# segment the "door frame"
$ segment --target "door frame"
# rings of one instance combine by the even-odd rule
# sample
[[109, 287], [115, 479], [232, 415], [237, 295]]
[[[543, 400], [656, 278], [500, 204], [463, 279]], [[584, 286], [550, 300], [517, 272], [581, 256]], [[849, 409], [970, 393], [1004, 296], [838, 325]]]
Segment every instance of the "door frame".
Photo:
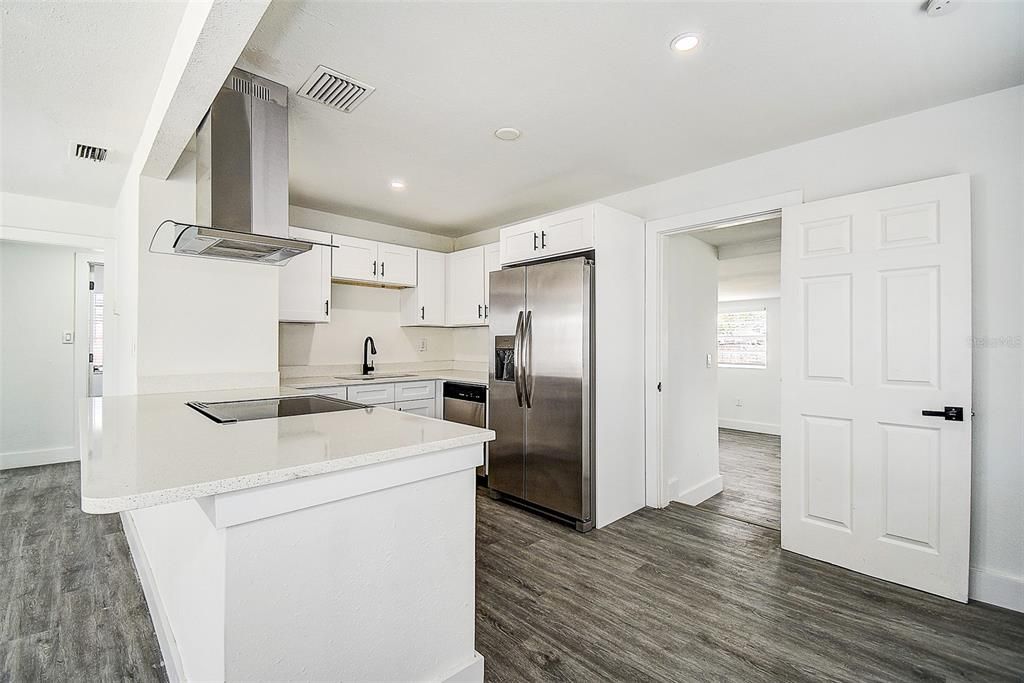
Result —
[[667, 331], [664, 316], [662, 281], [665, 239], [672, 235], [694, 231], [732, 222], [737, 223], [758, 220], [787, 207], [803, 203], [803, 190], [793, 190], [788, 192], [645, 222], [645, 339], [644, 362], [645, 384], [645, 434], [646, 506], [659, 508], [667, 506], [669, 501], [664, 485], [664, 463], [662, 443], [662, 393], [657, 390], [661, 375], [667, 360]]
[[[75, 333], [73, 346], [74, 360], [74, 386], [76, 407], [88, 395], [89, 379], [89, 370], [88, 353], [90, 337], [89, 324], [91, 314], [88, 285], [90, 274], [90, 264], [100, 264], [104, 266], [104, 278], [106, 274], [105, 254], [100, 252], [75, 252], [75, 271], [74, 275], [75, 289], [74, 327]], [[106, 315], [104, 315], [104, 333], [106, 333]]]

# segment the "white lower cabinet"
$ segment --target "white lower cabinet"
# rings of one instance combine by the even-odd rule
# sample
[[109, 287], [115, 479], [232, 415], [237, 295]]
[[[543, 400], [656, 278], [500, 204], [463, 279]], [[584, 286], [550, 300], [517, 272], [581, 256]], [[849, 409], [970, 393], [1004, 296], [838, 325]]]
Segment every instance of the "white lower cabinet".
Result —
[[371, 405], [395, 403], [395, 385], [390, 383], [386, 384], [372, 384], [349, 386], [347, 390], [347, 399], [350, 401]]
[[395, 409], [402, 412], [406, 412], [431, 418], [435, 417], [435, 399], [431, 399], [397, 402], [394, 405]]

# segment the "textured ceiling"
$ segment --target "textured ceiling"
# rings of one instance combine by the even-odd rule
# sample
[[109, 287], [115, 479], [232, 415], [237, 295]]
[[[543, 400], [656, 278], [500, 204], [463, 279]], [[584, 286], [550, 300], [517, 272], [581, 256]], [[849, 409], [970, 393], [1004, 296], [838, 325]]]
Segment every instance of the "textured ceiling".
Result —
[[[185, 6], [183, 2], [15, 2], [4, 0], [2, 7], [2, 61], [0, 68], [0, 187], [1, 191], [107, 206], [115, 204]], [[96, 163], [70, 158], [68, 149], [75, 141], [110, 149], [106, 162]]]
[[[1015, 85], [1024, 81], [1024, 3], [965, 3], [952, 14], [930, 19], [917, 0], [891, 2], [805, 3], [429, 3], [274, 2], [240, 60], [240, 65], [297, 90], [319, 63], [376, 86], [378, 90], [350, 115], [294, 96], [291, 105], [291, 199], [295, 204], [452, 235], [464, 234], [864, 124]], [[704, 43], [693, 53], [676, 54], [667, 49], [671, 37], [686, 31], [700, 32]], [[522, 128], [522, 138], [511, 143], [497, 141], [491, 133], [502, 125]], [[388, 186], [392, 177], [406, 180], [407, 190], [394, 193]]]

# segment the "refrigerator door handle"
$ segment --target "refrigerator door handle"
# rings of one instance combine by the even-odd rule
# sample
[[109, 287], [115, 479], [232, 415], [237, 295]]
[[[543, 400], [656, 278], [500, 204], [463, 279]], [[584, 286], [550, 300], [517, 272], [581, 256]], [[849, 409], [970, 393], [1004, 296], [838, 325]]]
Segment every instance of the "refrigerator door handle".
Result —
[[532, 381], [533, 377], [532, 368], [532, 311], [527, 311], [525, 320], [523, 357], [524, 359], [524, 371], [523, 380], [526, 403], [526, 408], [532, 408]]
[[524, 317], [524, 313], [519, 310], [517, 321], [513, 347], [514, 381], [517, 402], [519, 407], [523, 407], [523, 391], [520, 376], [522, 372], [522, 341]]

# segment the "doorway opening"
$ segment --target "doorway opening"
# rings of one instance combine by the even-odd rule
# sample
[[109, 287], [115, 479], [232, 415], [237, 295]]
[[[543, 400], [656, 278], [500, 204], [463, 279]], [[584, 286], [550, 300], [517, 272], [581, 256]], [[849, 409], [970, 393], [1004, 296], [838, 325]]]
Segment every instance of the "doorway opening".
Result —
[[776, 530], [781, 530], [781, 304], [781, 215], [772, 216], [739, 225], [714, 226], [689, 233], [684, 237], [698, 240], [712, 247], [717, 260], [717, 306], [715, 359], [719, 468], [722, 478], [722, 490], [697, 506], [728, 517]]
[[89, 280], [88, 284], [87, 325], [87, 397], [98, 397], [103, 395], [103, 348], [104, 284], [104, 263], [95, 261], [89, 261], [88, 266]]
[[781, 210], [774, 209], [747, 216], [709, 221], [661, 236], [661, 328], [663, 392], [661, 428], [662, 452], [672, 454], [664, 459], [665, 502], [677, 501], [771, 529], [780, 530], [781, 483], [780, 438], [780, 298]]

